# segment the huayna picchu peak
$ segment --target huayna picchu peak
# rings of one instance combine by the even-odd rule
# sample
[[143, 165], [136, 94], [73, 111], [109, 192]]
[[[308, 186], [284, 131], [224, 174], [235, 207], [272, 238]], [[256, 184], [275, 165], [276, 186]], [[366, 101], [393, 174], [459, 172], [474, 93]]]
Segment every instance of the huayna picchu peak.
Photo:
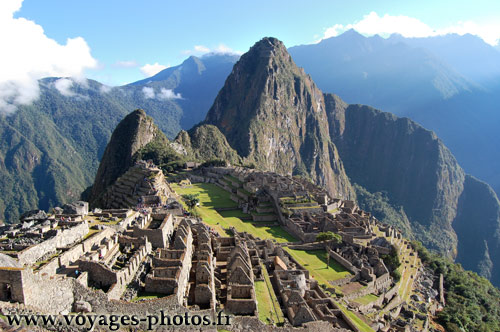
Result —
[[291, 175], [301, 175], [309, 177], [316, 183], [325, 186], [331, 194], [346, 198], [353, 198], [354, 194], [335, 146], [329, 138], [328, 118], [326, 112], [323, 94], [303, 71], [295, 65], [282, 42], [274, 38], [264, 38], [253, 46], [235, 65], [209, 111], [204, 123], [212, 124], [218, 127], [233, 148], [250, 163], [254, 163], [258, 168]]

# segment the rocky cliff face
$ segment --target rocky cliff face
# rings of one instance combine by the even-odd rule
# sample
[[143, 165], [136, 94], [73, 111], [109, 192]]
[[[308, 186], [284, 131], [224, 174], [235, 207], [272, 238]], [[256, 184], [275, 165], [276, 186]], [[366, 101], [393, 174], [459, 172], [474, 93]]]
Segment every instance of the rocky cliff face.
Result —
[[326, 93], [325, 98], [332, 140], [338, 148], [347, 173], [352, 181], [372, 192], [386, 192], [392, 205], [397, 207], [401, 206], [410, 222], [411, 233], [427, 246], [456, 259], [467, 268], [477, 272], [499, 285], [500, 279], [498, 261], [500, 253], [500, 205], [494, 191], [486, 184], [466, 174], [448, 149], [433, 132], [427, 130], [407, 118], [399, 118], [389, 113], [382, 112], [367, 106], [345, 104], [338, 96]]
[[433, 132], [427, 130], [407, 118], [399, 118], [389, 113], [382, 112], [367, 106], [345, 104], [336, 95], [326, 95], [331, 136], [337, 146], [347, 171], [352, 181], [361, 185], [369, 191], [388, 191], [392, 204], [403, 207], [409, 219], [430, 232], [437, 231], [428, 238], [424, 236], [420, 237], [427, 245], [453, 256], [456, 254], [456, 237], [451, 227], [451, 223], [456, 215], [458, 199], [463, 190], [464, 172], [449, 151]]
[[328, 124], [323, 94], [306, 73], [295, 65], [282, 42], [273, 38], [265, 38], [258, 42], [237, 62], [207, 115], [205, 123], [215, 125], [226, 137], [230, 145], [249, 163], [253, 163], [259, 168], [284, 174], [294, 174], [307, 175], [315, 182], [326, 187], [332, 195], [347, 198], [355, 197], [335, 146], [330, 140]]
[[92, 205], [105, 190], [110, 185], [131, 166], [134, 160], [133, 155], [160, 135], [165, 136], [154, 123], [153, 119], [147, 115], [143, 110], [136, 110], [124, 118], [118, 125], [114, 131], [102, 157], [92, 189], [91, 196], [89, 200]]
[[457, 215], [453, 223], [453, 227], [458, 237], [458, 249], [457, 262], [461, 263], [464, 268], [472, 270], [487, 278], [498, 287], [500, 284], [500, 203], [495, 193], [489, 185], [469, 175], [465, 176], [464, 189], [459, 199]]

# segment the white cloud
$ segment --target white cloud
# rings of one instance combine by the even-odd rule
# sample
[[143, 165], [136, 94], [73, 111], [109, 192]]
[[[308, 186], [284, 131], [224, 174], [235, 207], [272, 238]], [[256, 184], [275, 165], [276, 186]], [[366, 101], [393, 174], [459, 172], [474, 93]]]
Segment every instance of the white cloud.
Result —
[[153, 87], [143, 87], [142, 91], [146, 99], [155, 99], [155, 98], [159, 100], [178, 99], [182, 99], [182, 97], [180, 93], [176, 93], [171, 89], [160, 88], [160, 92], [156, 93], [155, 92]]
[[182, 97], [180, 93], [174, 93], [173, 90], [169, 89], [161, 88], [160, 92], [157, 96], [158, 99], [182, 99]]
[[156, 62], [153, 64], [147, 64], [139, 68], [145, 77], [150, 77], [171, 66], [169, 65], [167, 66], [159, 64], [160, 63]]
[[39, 95], [38, 79], [49, 76], [62, 77], [83, 77], [85, 68], [93, 68], [97, 66], [97, 62], [91, 55], [89, 46], [82, 37], [68, 38], [65, 45], [59, 44], [54, 40], [46, 36], [42, 27], [34, 22], [23, 18], [14, 18], [14, 13], [21, 8], [22, 0], [0, 0], [0, 32], [0, 44], [3, 50], [0, 54], [0, 112], [9, 113], [15, 111], [18, 105], [32, 103]]
[[105, 85], [101, 85], [100, 90], [101, 94], [106, 94], [112, 91], [113, 87]]
[[195, 44], [194, 49], [195, 52], [206, 53], [210, 52], [210, 49], [209, 48], [202, 45], [196, 45]]
[[148, 87], [143, 87], [142, 91], [146, 99], [154, 99], [155, 97], [155, 95], [154, 88]]
[[138, 63], [136, 61], [132, 60], [126, 60], [124, 61], [116, 61], [114, 65], [117, 67], [124, 68], [130, 68], [137, 67], [138, 65]]
[[380, 16], [374, 11], [364, 16], [362, 20], [347, 25], [337, 24], [324, 30], [323, 39], [336, 36], [350, 29], [353, 29], [364, 35], [373, 35], [377, 34], [386, 37], [394, 33], [398, 33], [405, 37], [425, 37], [441, 35], [452, 33], [463, 35], [469, 33], [478, 36], [491, 45], [497, 45], [500, 37], [500, 23], [485, 23], [479, 24], [472, 21], [459, 22], [450, 26], [438, 29], [434, 29], [425, 23], [415, 18], [402, 15], [394, 16], [387, 14]]
[[75, 92], [71, 91], [71, 87], [72, 88], [74, 83], [73, 80], [66, 78], [61, 78], [54, 82], [54, 87], [63, 95], [67, 97], [70, 97], [75, 96]]
[[206, 46], [202, 45], [195, 45], [192, 50], [186, 50], [182, 52], [183, 54], [188, 55], [201, 55], [210, 53], [219, 54], [235, 54], [239, 55], [243, 54], [243, 52], [235, 50], [234, 50], [222, 43], [217, 46], [213, 48], [210, 48]]

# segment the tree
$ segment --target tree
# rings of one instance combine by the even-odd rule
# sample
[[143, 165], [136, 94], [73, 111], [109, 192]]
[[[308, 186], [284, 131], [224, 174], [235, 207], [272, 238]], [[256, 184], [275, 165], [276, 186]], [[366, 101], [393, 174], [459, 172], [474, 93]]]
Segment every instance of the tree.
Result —
[[322, 232], [317, 235], [316, 240], [317, 241], [325, 242], [329, 241], [333, 241], [335, 243], [341, 243], [342, 241], [342, 237], [338, 234], [329, 231], [327, 232]]
[[[342, 237], [338, 234], [329, 231], [327, 232], [322, 232], [317, 235], [316, 240], [316, 241], [320, 241], [324, 242], [331, 241], [335, 243], [341, 243], [342, 239]], [[326, 258], [326, 267], [329, 268], [330, 256], [327, 249]]]
[[199, 204], [199, 201], [198, 194], [184, 194], [186, 195], [182, 195], [182, 197], [184, 200], [189, 209], [192, 210]]

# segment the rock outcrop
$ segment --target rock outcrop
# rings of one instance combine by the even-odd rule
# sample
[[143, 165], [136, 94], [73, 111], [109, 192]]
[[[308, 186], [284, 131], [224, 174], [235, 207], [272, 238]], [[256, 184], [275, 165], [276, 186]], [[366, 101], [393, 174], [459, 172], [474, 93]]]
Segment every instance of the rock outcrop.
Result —
[[258, 168], [285, 174], [307, 175], [316, 183], [326, 187], [333, 196], [348, 198], [354, 197], [353, 191], [335, 146], [329, 138], [329, 131], [323, 94], [305, 72], [295, 65], [282, 42], [274, 38], [265, 38], [258, 42], [237, 62], [207, 115], [205, 123], [215, 125], [226, 137], [230, 145], [249, 163], [253, 163]]

